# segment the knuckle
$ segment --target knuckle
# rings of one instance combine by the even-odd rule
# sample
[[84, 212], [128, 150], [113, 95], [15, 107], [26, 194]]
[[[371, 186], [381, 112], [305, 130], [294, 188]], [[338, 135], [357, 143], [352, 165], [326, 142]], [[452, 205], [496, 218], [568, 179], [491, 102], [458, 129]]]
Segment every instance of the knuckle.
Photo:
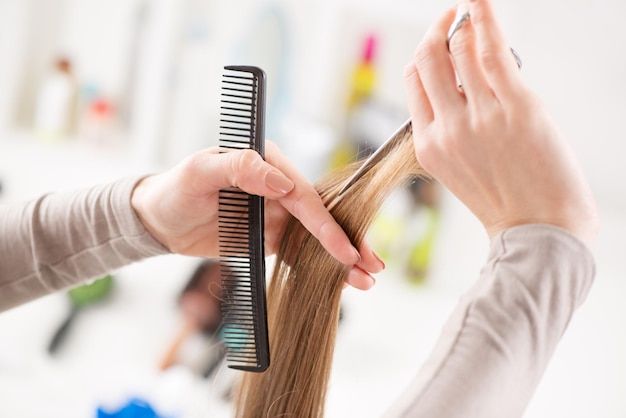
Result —
[[[472, 118], [470, 127], [472, 135], [478, 138], [478, 139], [490, 137], [494, 131], [500, 132], [503, 137], [509, 128], [509, 119], [506, 109], [498, 104], [495, 104], [490, 106], [483, 106], [480, 111]], [[514, 117], [513, 120], [518, 119]]]
[[500, 125], [507, 120], [505, 109], [501, 106], [490, 106], [485, 110], [484, 117], [479, 119], [479, 124], [477, 128], [481, 131], [485, 131], [491, 127]]
[[417, 142], [416, 141], [415, 148], [415, 152], [418, 159], [422, 165], [426, 168], [424, 165], [422, 160], [428, 160], [428, 155], [429, 157], [432, 147], [430, 142], [424, 139]]
[[468, 126], [467, 119], [459, 117], [447, 121], [438, 126], [438, 137], [437, 150], [441, 150], [444, 155], [452, 156], [457, 155], [465, 144], [467, 137], [471, 135], [472, 129]]
[[294, 217], [301, 220], [306, 207], [306, 203], [304, 197], [305, 196], [297, 196], [293, 202], [292, 206], [291, 211]]
[[471, 53], [474, 45], [474, 41], [467, 31], [459, 31], [450, 41], [449, 46], [449, 50], [453, 57], [464, 57]]
[[330, 231], [332, 227], [332, 224], [330, 220], [326, 219], [325, 219], [317, 226], [316, 231], [312, 231], [313, 235], [318, 238], [318, 239], [324, 241], [328, 234], [326, 232]]
[[259, 156], [257, 152], [253, 150], [246, 150], [238, 151], [236, 161], [237, 167], [237, 171], [241, 173], [245, 173], [259, 166]]
[[201, 153], [196, 153], [187, 157], [181, 162], [180, 167], [181, 176], [193, 178], [199, 170], [203, 160], [204, 160], [204, 155]]
[[419, 139], [414, 142], [414, 149], [415, 155], [421, 167], [428, 172], [431, 170], [436, 153], [436, 143], [431, 135], [426, 132], [422, 132]]
[[442, 140], [447, 142], [454, 141], [460, 137], [465, 136], [469, 133], [470, 125], [468, 122], [468, 118], [464, 112], [460, 114], [452, 114], [447, 117], [439, 126], [441, 134]]
[[405, 80], [408, 80], [413, 78], [417, 73], [416, 67], [415, 66], [413, 62], [407, 64], [404, 68], [403, 75]]
[[318, 199], [314, 196], [305, 194], [296, 197], [293, 203], [291, 211], [292, 215], [302, 222], [304, 224], [308, 225], [307, 227], [314, 236], [319, 237], [327, 222], [320, 220], [319, 213], [317, 212], [322, 204], [320, 199]]
[[503, 57], [503, 54], [492, 50], [483, 50], [480, 54], [480, 61], [485, 72], [489, 73], [493, 73], [502, 70], [503, 66], [503, 59], [508, 58], [508, 53], [506, 57]]
[[259, 168], [260, 158], [257, 152], [253, 150], [241, 150], [243, 151], [231, 152], [231, 182], [233, 186], [239, 186], [242, 180], [251, 175], [256, 174]]
[[422, 68], [430, 63], [430, 58], [436, 50], [437, 46], [435, 42], [430, 39], [426, 39], [417, 48], [414, 53], [414, 65], [418, 68]]
[[415, 152], [416, 158], [419, 164], [427, 173], [431, 173], [436, 166], [437, 157], [436, 156], [435, 147], [431, 144], [423, 142], [415, 147]]

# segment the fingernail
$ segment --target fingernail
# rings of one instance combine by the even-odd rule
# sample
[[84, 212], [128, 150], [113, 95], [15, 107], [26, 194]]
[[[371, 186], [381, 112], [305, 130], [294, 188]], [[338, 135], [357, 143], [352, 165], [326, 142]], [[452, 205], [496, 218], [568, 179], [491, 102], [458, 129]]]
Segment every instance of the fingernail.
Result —
[[359, 263], [361, 260], [361, 256], [357, 249], [353, 247], [352, 248], [354, 255], [355, 253], [356, 258], [356, 262], [354, 263], [355, 265]]
[[355, 288], [361, 290], [368, 290], [372, 288], [376, 284], [376, 280], [368, 273], [357, 268], [351, 270], [346, 277], [345, 280], [346, 283]]
[[385, 263], [382, 259], [376, 252], [372, 251], [373, 256], [379, 261], [381, 268], [381, 270], [384, 270], [386, 267]]
[[374, 277], [370, 275], [370, 277], [369, 275], [370, 283], [368, 289], [368, 290], [371, 289], [374, 285], [375, 287], [376, 281]]
[[276, 192], [280, 193], [285, 194], [291, 191], [295, 186], [293, 182], [288, 178], [281, 173], [276, 171], [269, 171], [266, 176], [265, 180], [265, 184], [271, 189]]

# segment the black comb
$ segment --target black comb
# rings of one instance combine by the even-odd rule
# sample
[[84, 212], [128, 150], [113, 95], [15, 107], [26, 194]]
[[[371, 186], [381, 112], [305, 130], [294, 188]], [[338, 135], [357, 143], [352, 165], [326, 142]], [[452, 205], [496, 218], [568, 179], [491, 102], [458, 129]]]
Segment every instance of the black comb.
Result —
[[[222, 333], [228, 366], [234, 369], [256, 372], [266, 371], [270, 363], [266, 307], [264, 239], [264, 197], [248, 194], [236, 187], [219, 191], [219, 244], [223, 303], [222, 308], [223, 322]], [[251, 66], [226, 66], [222, 81], [222, 91], [219, 145], [222, 151], [252, 149], [264, 157], [264, 130], [266, 78], [263, 69]]]

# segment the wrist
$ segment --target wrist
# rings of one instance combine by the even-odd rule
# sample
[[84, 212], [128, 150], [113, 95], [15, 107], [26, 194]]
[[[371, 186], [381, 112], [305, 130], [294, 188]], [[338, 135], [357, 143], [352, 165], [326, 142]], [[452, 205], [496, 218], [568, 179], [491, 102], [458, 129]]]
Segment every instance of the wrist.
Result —
[[574, 236], [584, 243], [589, 249], [593, 248], [597, 235], [599, 222], [597, 216], [590, 215], [588, 216], [578, 216], [575, 220], [571, 221], [567, 219], [537, 219], [505, 223], [501, 223], [497, 225], [492, 225], [486, 228], [489, 238], [491, 239], [501, 232], [508, 229], [529, 225], [547, 225], [560, 228], [566, 231]]
[[169, 250], [169, 246], [165, 236], [159, 232], [156, 226], [156, 222], [153, 218], [154, 206], [150, 201], [150, 186], [154, 181], [154, 176], [146, 176], [137, 182], [131, 194], [131, 206], [143, 226], [150, 235], [158, 242]]

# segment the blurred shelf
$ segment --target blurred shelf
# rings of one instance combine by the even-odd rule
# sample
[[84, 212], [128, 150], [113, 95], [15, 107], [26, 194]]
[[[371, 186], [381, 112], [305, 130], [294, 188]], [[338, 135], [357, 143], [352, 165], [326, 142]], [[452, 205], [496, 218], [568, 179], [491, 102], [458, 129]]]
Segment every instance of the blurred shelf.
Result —
[[0, 176], [3, 186], [2, 201], [26, 199], [45, 192], [76, 189], [115, 180], [125, 176], [150, 172], [149, 168], [134, 159], [125, 138], [119, 138], [115, 146], [106, 147], [71, 139], [53, 142], [46, 142], [36, 139], [31, 132], [15, 132], [0, 140]]

